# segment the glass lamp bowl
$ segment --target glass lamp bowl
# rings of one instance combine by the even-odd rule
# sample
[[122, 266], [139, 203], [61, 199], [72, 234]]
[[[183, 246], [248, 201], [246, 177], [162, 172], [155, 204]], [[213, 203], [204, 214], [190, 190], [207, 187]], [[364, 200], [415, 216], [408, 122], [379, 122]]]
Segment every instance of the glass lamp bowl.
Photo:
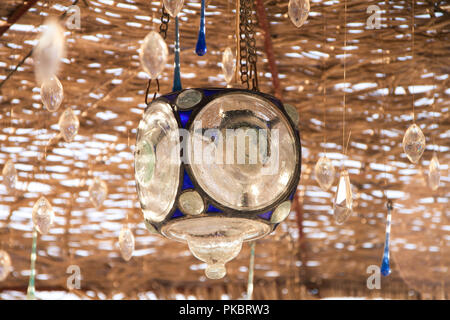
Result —
[[156, 99], [149, 104], [138, 127], [135, 156], [135, 174], [137, 191], [146, 224], [151, 230], [171, 239], [187, 243], [193, 255], [207, 264], [205, 272], [208, 278], [219, 279], [226, 275], [225, 263], [237, 256], [244, 242], [264, 237], [288, 216], [290, 205], [299, 181], [301, 166], [301, 152], [300, 135], [297, 127], [298, 115], [288, 111], [280, 101], [272, 96], [259, 92], [233, 88], [221, 89], [208, 89], [196, 88], [169, 93]]

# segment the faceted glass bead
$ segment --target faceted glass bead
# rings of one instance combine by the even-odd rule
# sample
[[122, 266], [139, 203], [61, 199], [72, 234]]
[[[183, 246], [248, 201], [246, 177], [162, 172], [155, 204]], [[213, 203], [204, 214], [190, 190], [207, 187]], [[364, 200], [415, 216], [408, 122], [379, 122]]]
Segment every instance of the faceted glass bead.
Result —
[[290, 0], [289, 2], [288, 9], [288, 13], [290, 18], [294, 25], [298, 28], [302, 26], [307, 19], [310, 9], [310, 4], [309, 0]]
[[404, 136], [403, 141], [403, 148], [409, 160], [413, 163], [417, 163], [421, 157], [425, 149], [425, 137], [421, 129], [415, 124], [412, 124], [407, 130]]
[[162, 72], [167, 62], [168, 56], [168, 49], [167, 45], [161, 35], [155, 31], [151, 31], [145, 38], [139, 52], [141, 64], [143, 68], [149, 75], [151, 79], [156, 79]]
[[71, 108], [67, 108], [61, 115], [58, 122], [59, 126], [60, 132], [62, 136], [66, 142], [71, 142], [77, 133], [79, 128], [79, 121], [77, 117]]
[[47, 110], [51, 112], [56, 111], [60, 106], [63, 99], [63, 89], [62, 85], [56, 76], [52, 76], [43, 82], [41, 88], [41, 93], [40, 91], [42, 101]]
[[177, 98], [176, 102], [177, 106], [181, 109], [187, 109], [192, 107], [199, 103], [202, 99], [203, 96], [202, 93], [196, 90], [192, 89], [188, 89], [180, 93]]
[[223, 54], [222, 61], [222, 69], [225, 80], [228, 84], [232, 81], [235, 73], [235, 69], [236, 65], [235, 61], [234, 54], [230, 47], [227, 47], [224, 52]]
[[89, 188], [89, 197], [91, 202], [97, 209], [101, 207], [108, 194], [108, 190], [107, 185], [104, 181], [97, 177], [93, 180], [92, 184]]
[[122, 256], [125, 261], [129, 261], [131, 258], [133, 254], [135, 247], [135, 240], [133, 234], [129, 228], [125, 226], [121, 229], [119, 236], [119, 243], [120, 251]]
[[178, 15], [182, 8], [184, 1], [185, 0], [163, 0], [164, 7], [170, 15], [170, 16], [174, 18]]
[[54, 217], [54, 212], [51, 204], [45, 197], [41, 196], [35, 204], [33, 208], [32, 215], [32, 219], [35, 226], [38, 232], [42, 234], [47, 234], [49, 230], [53, 223]]
[[315, 171], [315, 179], [319, 185], [322, 189], [322, 190], [327, 191], [332, 185], [334, 181], [335, 177], [335, 170], [333, 164], [332, 166], [332, 161], [325, 156], [326, 157], [320, 157], [317, 163], [316, 162], [314, 173]]
[[135, 170], [135, 176], [137, 183], [137, 189], [140, 202], [145, 218], [153, 222], [160, 222], [167, 216], [176, 200], [179, 182], [181, 161], [180, 154], [180, 135], [177, 121], [170, 105], [165, 102], [158, 100], [154, 100], [146, 110], [142, 120], [139, 122], [136, 144], [136, 152], [134, 160]]
[[179, 204], [180, 210], [184, 213], [188, 215], [196, 215], [201, 214], [204, 210], [204, 203], [199, 193], [195, 191], [186, 191], [181, 194], [179, 198]]
[[197, 114], [189, 129], [190, 131], [188, 154], [193, 175], [200, 186], [209, 196], [224, 206], [237, 210], [256, 210], [264, 208], [274, 203], [284, 194], [292, 181], [298, 160], [296, 149], [295, 134], [290, 123], [285, 115], [268, 101], [257, 96], [243, 93], [229, 93], [211, 101]]
[[279, 223], [286, 219], [288, 216], [290, 212], [291, 207], [291, 203], [290, 201], [286, 201], [282, 203], [276, 208], [271, 217], [271, 223]]
[[12, 160], [8, 160], [5, 164], [2, 171], [3, 180], [3, 184], [4, 184], [8, 192], [9, 193], [15, 190], [16, 186], [17, 178], [17, 172], [15, 168], [14, 162]]
[[47, 79], [57, 75], [59, 68], [61, 59], [64, 57], [65, 51], [65, 39], [64, 30], [60, 23], [55, 19], [47, 21], [40, 36], [39, 41], [33, 51], [33, 57], [37, 82], [41, 84]]
[[2, 250], [0, 250], [0, 281], [2, 281], [6, 279], [9, 274], [11, 270], [11, 260], [9, 255], [6, 251]]
[[436, 154], [434, 154], [430, 162], [429, 167], [428, 181], [430, 187], [433, 191], [438, 189], [440, 181], [440, 175], [439, 162]]
[[340, 176], [338, 185], [334, 205], [334, 214], [335, 220], [337, 224], [341, 224], [345, 222], [352, 213], [352, 194], [350, 181], [349, 176], [347, 170], [341, 170]]

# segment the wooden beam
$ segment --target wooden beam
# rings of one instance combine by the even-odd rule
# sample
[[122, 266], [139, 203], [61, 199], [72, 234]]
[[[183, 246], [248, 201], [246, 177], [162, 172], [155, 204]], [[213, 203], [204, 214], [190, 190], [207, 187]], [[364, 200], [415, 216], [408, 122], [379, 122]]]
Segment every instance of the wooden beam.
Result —
[[26, 1], [25, 1], [19, 6], [15, 9], [13, 13], [9, 16], [5, 25], [0, 26], [0, 37], [15, 23], [26, 13], [27, 13], [30, 8], [36, 4], [38, 0], [28, 0]]

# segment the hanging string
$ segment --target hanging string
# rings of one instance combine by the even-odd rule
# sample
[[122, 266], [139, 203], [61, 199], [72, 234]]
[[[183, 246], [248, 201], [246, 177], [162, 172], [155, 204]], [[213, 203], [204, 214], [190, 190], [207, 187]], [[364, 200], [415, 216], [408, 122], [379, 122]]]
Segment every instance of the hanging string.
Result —
[[251, 248], [250, 258], [249, 267], [248, 279], [247, 294], [247, 300], [252, 300], [253, 292], [254, 284], [253, 286], [254, 274], [254, 265], [255, 247], [256, 241], [252, 241], [250, 246]]
[[[322, 79], [323, 91], [323, 107], [324, 111], [323, 115], [324, 129], [324, 145], [323, 150], [326, 157], [327, 132], [326, 117], [327, 112], [326, 107], [326, 85], [325, 64], [325, 56], [324, 57], [322, 63], [322, 73], [323, 81]], [[325, 8], [325, 4], [323, 4], [323, 40], [323, 48], [324, 54], [325, 54], [326, 40], [326, 19]]]
[[[343, 105], [343, 123], [342, 142], [342, 146], [344, 152], [345, 144], [345, 128], [346, 98], [346, 57], [347, 37], [347, 0], [345, 0], [344, 3], [344, 59], [344, 84]], [[346, 151], [345, 149], [344, 156], [346, 155]]]
[[[412, 63], [414, 63], [414, 55], [415, 41], [414, 37], [415, 31], [415, 6], [414, 1], [416, 0], [412, 0], [412, 35], [411, 33], [412, 39]], [[415, 123], [415, 101], [414, 84], [413, 82], [412, 89], [412, 98], [413, 118], [413, 123]]]

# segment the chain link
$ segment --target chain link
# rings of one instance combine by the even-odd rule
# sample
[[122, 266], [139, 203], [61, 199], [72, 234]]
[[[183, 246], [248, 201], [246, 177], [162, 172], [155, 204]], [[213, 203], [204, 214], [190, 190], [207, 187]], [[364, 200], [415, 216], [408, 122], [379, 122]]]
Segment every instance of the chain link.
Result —
[[240, 15], [239, 34], [240, 38], [239, 42], [240, 46], [240, 62], [241, 80], [242, 84], [246, 85], [249, 90], [251, 80], [251, 90], [258, 90], [257, 67], [256, 41], [255, 30], [255, 23], [253, 20], [253, 0], [240, 0]]
[[170, 20], [170, 16], [166, 11], [164, 5], [162, 7], [161, 23], [160, 28], [160, 33], [164, 40], [167, 36], [168, 24]]

